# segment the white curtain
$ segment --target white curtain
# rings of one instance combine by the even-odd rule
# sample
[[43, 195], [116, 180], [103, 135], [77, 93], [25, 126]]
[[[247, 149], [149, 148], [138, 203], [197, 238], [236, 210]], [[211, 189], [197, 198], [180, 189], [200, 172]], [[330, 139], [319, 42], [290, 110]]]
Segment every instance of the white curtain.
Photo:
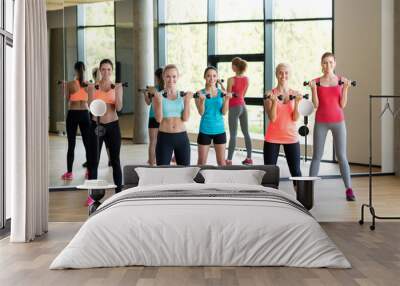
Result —
[[14, 35], [14, 59], [13, 86], [14, 93], [6, 99], [6, 152], [6, 187], [11, 189], [11, 233], [10, 242], [28, 242], [48, 231], [48, 54], [46, 13], [45, 0], [19, 0], [15, 2]]

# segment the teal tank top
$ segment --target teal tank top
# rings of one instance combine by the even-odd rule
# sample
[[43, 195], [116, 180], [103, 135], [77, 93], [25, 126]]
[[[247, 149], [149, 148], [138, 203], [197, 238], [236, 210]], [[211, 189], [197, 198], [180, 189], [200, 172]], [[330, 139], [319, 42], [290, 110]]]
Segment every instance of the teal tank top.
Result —
[[[218, 88], [217, 96], [215, 97], [206, 98], [204, 104], [204, 112], [201, 118], [200, 127], [200, 132], [205, 134], [212, 135], [220, 134], [225, 132], [223, 115], [221, 111], [222, 111], [223, 103], [222, 91]], [[205, 93], [205, 88], [200, 92]]]
[[164, 97], [162, 97], [162, 105], [163, 117], [166, 118], [177, 117], [181, 118], [183, 110], [184, 110], [184, 103], [183, 99], [180, 95], [180, 91], [177, 91], [177, 97], [175, 100], [171, 100]]

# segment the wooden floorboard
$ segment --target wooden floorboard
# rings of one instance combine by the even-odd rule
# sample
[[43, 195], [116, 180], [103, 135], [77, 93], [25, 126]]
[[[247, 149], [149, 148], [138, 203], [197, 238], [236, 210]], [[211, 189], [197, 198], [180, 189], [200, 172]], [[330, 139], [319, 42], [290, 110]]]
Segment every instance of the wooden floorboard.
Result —
[[315, 269], [280, 267], [130, 267], [77, 270], [48, 270], [49, 265], [52, 261], [67, 244], [83, 223], [50, 223], [49, 233], [29, 244], [9, 243], [7, 238], [0, 241], [0, 285], [69, 285], [164, 285], [168, 286], [187, 285], [238, 285], [242, 286], [265, 285], [383, 285], [387, 286], [399, 285], [400, 259], [400, 222], [379, 222], [375, 231], [370, 231], [367, 225], [360, 226], [355, 222], [337, 222], [321, 223], [322, 227], [345, 255], [352, 265], [353, 269]]

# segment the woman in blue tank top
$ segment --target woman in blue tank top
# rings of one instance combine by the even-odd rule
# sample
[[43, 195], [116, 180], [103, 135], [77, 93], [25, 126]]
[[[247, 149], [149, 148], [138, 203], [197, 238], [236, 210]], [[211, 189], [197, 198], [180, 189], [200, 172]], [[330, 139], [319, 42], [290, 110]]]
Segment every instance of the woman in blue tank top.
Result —
[[[148, 129], [149, 138], [148, 153], [148, 164], [152, 166], [156, 164], [156, 158], [155, 153], [157, 137], [158, 133], [159, 123], [156, 121], [155, 116], [152, 100], [148, 92], [144, 92], [146, 104], [150, 106], [149, 112]], [[162, 74], [163, 68], [158, 68], [155, 72], [155, 88], [159, 91], [164, 90], [164, 83], [162, 78]]]
[[210, 66], [205, 69], [204, 78], [206, 81], [206, 87], [196, 93], [199, 95], [196, 99], [196, 106], [201, 117], [200, 128], [197, 141], [198, 145], [198, 165], [206, 165], [210, 145], [213, 141], [216, 154], [216, 158], [218, 166], [226, 165], [225, 158], [226, 135], [225, 131], [223, 115], [225, 115], [229, 108], [229, 101], [231, 97], [231, 93], [225, 94], [221, 90], [217, 88], [218, 75], [217, 68]]
[[179, 75], [178, 68], [174, 65], [167, 65], [164, 69], [162, 75], [164, 81], [165, 89], [159, 93], [154, 87], [148, 89], [150, 94], [155, 94], [153, 101], [155, 116], [156, 121], [160, 123], [157, 139], [156, 148], [156, 161], [157, 165], [170, 165], [173, 152], [174, 152], [177, 165], [182, 165], [186, 166], [190, 165], [190, 145], [184, 122], [188, 120], [190, 116], [190, 101], [194, 93], [188, 92], [182, 95], [176, 88], [176, 86]]

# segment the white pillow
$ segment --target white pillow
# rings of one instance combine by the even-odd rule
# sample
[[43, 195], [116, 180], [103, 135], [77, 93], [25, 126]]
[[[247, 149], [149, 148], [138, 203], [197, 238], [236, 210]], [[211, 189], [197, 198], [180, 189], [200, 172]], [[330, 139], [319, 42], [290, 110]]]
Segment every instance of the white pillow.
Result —
[[257, 185], [261, 185], [262, 180], [265, 174], [265, 171], [259, 170], [201, 170], [200, 172], [204, 178], [206, 183], [231, 183], [240, 184]]
[[171, 168], [154, 168], [138, 167], [134, 169], [138, 175], [139, 179], [138, 186], [160, 185], [173, 184], [177, 184], [194, 183], [194, 179], [201, 168], [197, 167], [193, 167]]

